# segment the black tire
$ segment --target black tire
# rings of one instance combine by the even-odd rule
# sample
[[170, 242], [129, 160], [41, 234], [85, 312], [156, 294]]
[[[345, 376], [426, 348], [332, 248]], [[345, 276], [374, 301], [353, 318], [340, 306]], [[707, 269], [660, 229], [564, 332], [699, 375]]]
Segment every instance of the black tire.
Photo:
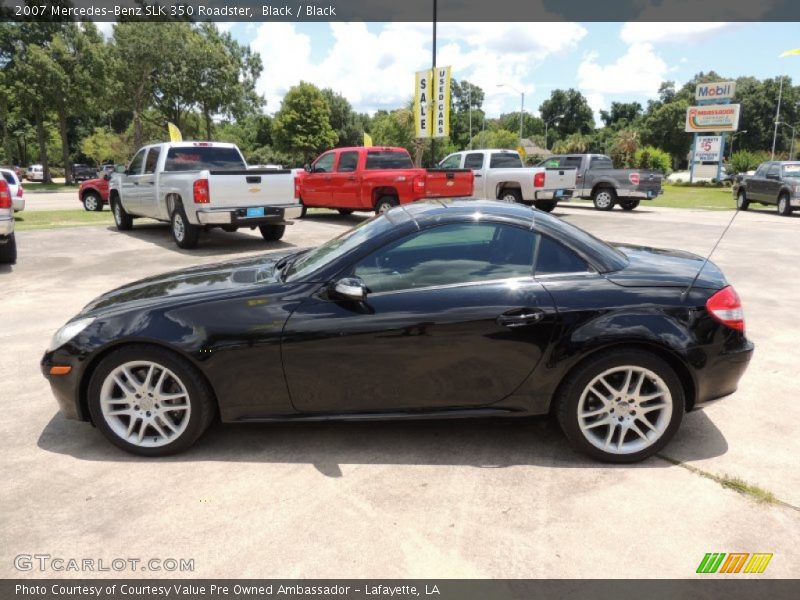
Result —
[[351, 209], [337, 209], [337, 210], [341, 216], [342, 215], [346, 216], [351, 215], [354, 211]]
[[498, 200], [505, 201], [511, 203], [521, 203], [523, 198], [519, 189], [511, 188], [503, 188], [498, 195]]
[[259, 227], [261, 234], [265, 241], [277, 241], [281, 239], [285, 233], [286, 227], [285, 225], [263, 225]]
[[197, 246], [202, 228], [189, 222], [184, 209], [181, 204], [178, 204], [173, 211], [170, 223], [170, 228], [173, 239], [178, 247], [182, 249], [192, 249]]
[[777, 204], [777, 211], [780, 216], [790, 216], [792, 213], [792, 208], [790, 203], [790, 199], [789, 195], [784, 192], [779, 196]]
[[[87, 390], [88, 406], [92, 421], [106, 438], [121, 449], [133, 454], [152, 457], [169, 455], [184, 451], [192, 445], [209, 426], [217, 412], [213, 393], [209, 385], [199, 372], [189, 361], [174, 353], [158, 346], [138, 345], [123, 347], [112, 352], [102, 359], [92, 374]], [[189, 414], [188, 422], [184, 430], [171, 442], [164, 445], [152, 447], [139, 446], [124, 439], [117, 433], [102, 412], [100, 398], [104, 382], [111, 372], [122, 364], [135, 361], [151, 361], [168, 369], [178, 377], [185, 387], [188, 394]], [[145, 428], [153, 434], [156, 430]]]
[[745, 190], [740, 190], [737, 195], [736, 202], [738, 210], [744, 211], [748, 210], [750, 203], [747, 199]]
[[[638, 462], [656, 453], [666, 445], [680, 426], [685, 409], [685, 391], [679, 378], [671, 366], [659, 357], [645, 350], [624, 349], [612, 350], [588, 359], [571, 372], [562, 383], [554, 400], [555, 413], [566, 436], [575, 449], [600, 461], [620, 464]], [[611, 440], [619, 440], [620, 432], [618, 423], [632, 421], [641, 431], [644, 426], [641, 422], [644, 415], [640, 412], [640, 416], [634, 415], [641, 406], [623, 400], [619, 403], [612, 397], [608, 405], [612, 407], [608, 412], [597, 415], [597, 420], [609, 420], [610, 426], [601, 425], [591, 429], [591, 434], [584, 434], [579, 424], [578, 409], [581, 398], [587, 388], [595, 378], [615, 368], [621, 368], [626, 366], [645, 369], [656, 375], [667, 388], [671, 397], [671, 414], [658, 413], [652, 418], [663, 419], [663, 423], [656, 422], [657, 429], [662, 426], [659, 436], [649, 441], [649, 445], [638, 451], [633, 447], [629, 453], [608, 452], [594, 445], [587, 437], [597, 430], [598, 437], [605, 438], [613, 424]], [[632, 429], [627, 429], [623, 437], [623, 443], [641, 443]], [[655, 385], [655, 379], [648, 379], [647, 385]], [[648, 402], [658, 402], [658, 400], [646, 400], [642, 406]], [[604, 392], [609, 393], [608, 388], [603, 388]], [[626, 416], [620, 416], [622, 410]]]
[[631, 211], [635, 209], [639, 206], [640, 202], [639, 200], [624, 200], [620, 201], [621, 208], [625, 211]]
[[12, 233], [0, 241], [0, 264], [15, 264], [17, 259], [17, 247], [14, 233]]
[[399, 202], [397, 198], [393, 196], [381, 196], [376, 202], [375, 206], [375, 210], [376, 214], [382, 214], [386, 212], [392, 208], [398, 206]]
[[98, 212], [103, 210], [103, 202], [101, 197], [95, 192], [87, 192], [83, 197], [82, 203], [86, 211], [91, 211]]
[[534, 201], [534, 207], [545, 212], [551, 212], [555, 209], [557, 202], [555, 201], [545, 201]]
[[600, 187], [595, 190], [592, 195], [592, 199], [596, 210], [604, 211], [608, 211], [612, 210], [617, 202], [617, 197], [616, 192], [613, 188], [607, 187]]
[[307, 214], [308, 209], [306, 205], [302, 202], [302, 198], [300, 201], [301, 205], [301, 212], [299, 218], [305, 218]]
[[123, 207], [118, 197], [112, 197], [111, 202], [112, 211], [117, 229], [120, 231], [127, 231], [132, 229], [133, 223], [133, 217], [127, 213]]

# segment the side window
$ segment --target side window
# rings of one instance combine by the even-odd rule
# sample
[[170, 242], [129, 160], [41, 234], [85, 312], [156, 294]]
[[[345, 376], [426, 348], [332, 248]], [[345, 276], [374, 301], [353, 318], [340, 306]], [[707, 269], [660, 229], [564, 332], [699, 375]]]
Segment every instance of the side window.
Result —
[[756, 171], [754, 176], [762, 178], [765, 177], [766, 173], [767, 173], [768, 165], [766, 164], [761, 164]]
[[335, 154], [331, 152], [323, 155], [314, 163], [313, 167], [312, 172], [323, 172], [328, 173], [332, 172], [333, 162], [334, 162]]
[[578, 156], [568, 156], [563, 159], [560, 166], [569, 167], [580, 168], [582, 163], [582, 158]]
[[128, 171], [130, 175], [136, 175], [141, 174], [142, 166], [146, 150], [143, 148], [137, 153], [131, 161], [128, 167]]
[[460, 163], [461, 155], [457, 154], [454, 154], [447, 157], [440, 163], [439, 168], [460, 168]]
[[546, 160], [542, 163], [539, 165], [547, 168], [558, 168], [560, 165], [560, 160], [557, 158], [551, 158]]
[[588, 265], [574, 252], [560, 243], [547, 236], [540, 236], [536, 250], [534, 274], [538, 276], [543, 275], [584, 272], [589, 270]]
[[160, 153], [160, 147], [155, 146], [151, 148], [148, 153], [145, 163], [145, 167], [144, 171], [146, 174], [151, 173], [155, 173]]
[[772, 164], [769, 168], [767, 172], [767, 175], [771, 177], [778, 177], [780, 174], [780, 166], [777, 164]]
[[466, 155], [464, 163], [464, 168], [471, 169], [480, 169], [483, 167], [484, 159], [484, 153], [470, 153]]
[[352, 172], [356, 170], [358, 162], [358, 152], [344, 152], [340, 154], [337, 170], [337, 172]]
[[590, 169], [613, 169], [613, 164], [610, 158], [603, 156], [598, 157], [592, 157], [590, 163]]
[[505, 152], [501, 153], [493, 153], [490, 157], [490, 168], [523, 168], [522, 161], [518, 153], [513, 152]]
[[444, 225], [424, 230], [380, 249], [359, 262], [354, 268], [353, 274], [361, 278], [372, 293], [405, 290], [435, 286], [505, 279], [532, 275], [533, 253], [537, 234], [529, 230], [506, 225], [486, 223]]

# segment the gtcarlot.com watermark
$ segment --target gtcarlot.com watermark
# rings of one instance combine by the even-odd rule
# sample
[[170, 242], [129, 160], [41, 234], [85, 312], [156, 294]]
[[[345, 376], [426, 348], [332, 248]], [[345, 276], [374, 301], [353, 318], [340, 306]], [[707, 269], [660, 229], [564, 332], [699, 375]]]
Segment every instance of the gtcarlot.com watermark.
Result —
[[67, 557], [53, 556], [49, 554], [18, 554], [14, 560], [14, 566], [18, 571], [59, 572], [134, 572], [138, 571], [161, 572], [193, 572], [195, 568], [194, 559], [176, 558], [155, 558], [117, 557], [113, 558]]

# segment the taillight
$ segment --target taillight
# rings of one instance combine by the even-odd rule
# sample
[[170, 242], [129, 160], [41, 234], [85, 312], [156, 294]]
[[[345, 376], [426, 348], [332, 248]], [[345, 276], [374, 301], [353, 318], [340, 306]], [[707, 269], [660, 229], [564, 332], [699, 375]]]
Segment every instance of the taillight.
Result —
[[419, 175], [414, 178], [413, 183], [414, 187], [417, 188], [424, 188], [426, 184], [426, 180], [424, 175]]
[[11, 195], [8, 184], [5, 180], [0, 180], [0, 209], [8, 209], [12, 207]]
[[706, 307], [709, 312], [717, 321], [730, 328], [739, 331], [744, 332], [745, 328], [744, 314], [739, 296], [732, 286], [728, 286], [720, 290], [710, 297], [706, 303]]
[[22, 185], [18, 185], [17, 192], [17, 197], [23, 197], [23, 189]]
[[299, 200], [301, 196], [300, 189], [300, 179], [299, 177], [295, 177], [294, 182], [294, 199]]
[[537, 172], [534, 176], [534, 187], [539, 188], [540, 188], [544, 187], [545, 183], [545, 173], [543, 172]]
[[209, 203], [210, 201], [209, 185], [207, 179], [197, 179], [193, 185], [193, 195], [194, 203]]

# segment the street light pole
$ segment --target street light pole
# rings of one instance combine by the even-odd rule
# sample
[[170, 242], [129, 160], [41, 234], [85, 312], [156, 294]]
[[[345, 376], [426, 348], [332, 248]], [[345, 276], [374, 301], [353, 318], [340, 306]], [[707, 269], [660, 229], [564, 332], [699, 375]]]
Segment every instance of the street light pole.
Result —
[[566, 114], [560, 114], [548, 120], [546, 119], [544, 120], [545, 124], [545, 150], [548, 150], [548, 126], [550, 122], [554, 122], [564, 117]]
[[792, 130], [792, 134], [790, 148], [789, 160], [793, 160], [794, 154], [794, 144], [796, 129], [796, 127], [789, 124], [785, 122], [778, 122], [778, 124], [788, 127]]
[[782, 90], [784, 77], [781, 76], [778, 101], [777, 105], [775, 121], [772, 148], [771, 156], [771, 160], [774, 160], [776, 145], [778, 126], [780, 119], [780, 112], [782, 96]]
[[467, 81], [468, 89], [468, 99], [469, 121], [469, 149], [472, 150], [472, 117], [471, 94], [471, 85]]
[[520, 145], [522, 145], [523, 135], [523, 128], [524, 106], [524, 92], [521, 92], [521, 97], [520, 120], [520, 131], [519, 135], [520, 141]]

